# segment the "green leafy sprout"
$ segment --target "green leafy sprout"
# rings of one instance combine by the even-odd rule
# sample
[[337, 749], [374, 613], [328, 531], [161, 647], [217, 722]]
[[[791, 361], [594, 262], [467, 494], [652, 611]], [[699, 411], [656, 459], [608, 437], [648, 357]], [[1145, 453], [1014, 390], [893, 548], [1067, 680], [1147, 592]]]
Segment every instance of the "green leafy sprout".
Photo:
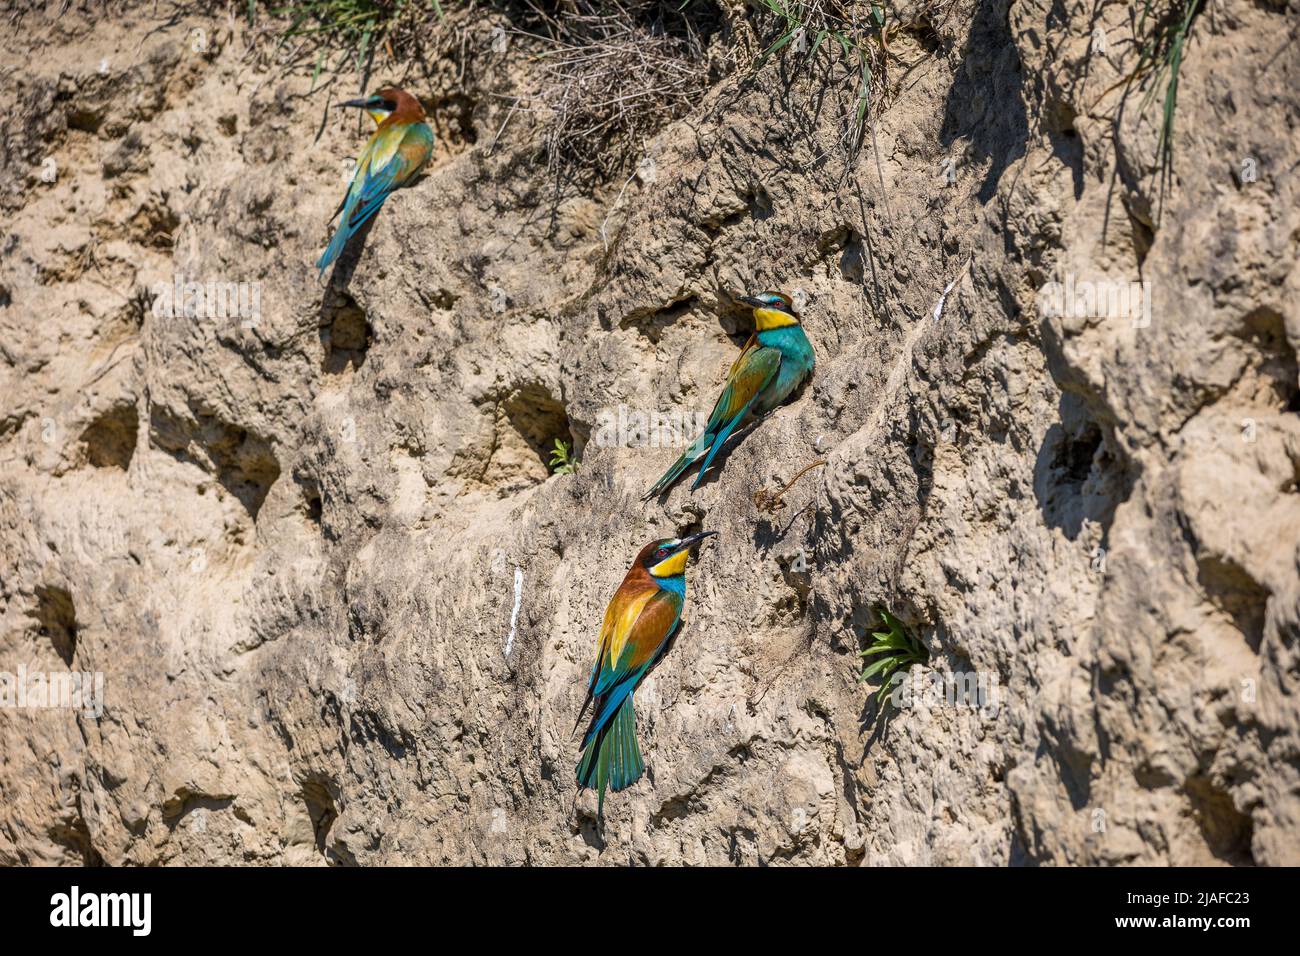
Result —
[[753, 68], [757, 70], [776, 54], [794, 43], [797, 51], [804, 52], [810, 61], [829, 40], [842, 51], [845, 64], [860, 75], [853, 122], [849, 133], [850, 147], [855, 148], [861, 142], [867, 123], [871, 100], [873, 74], [883, 74], [887, 51], [886, 6], [883, 2], [871, 5], [866, 21], [845, 13], [836, 0], [751, 0], [757, 7], [773, 14], [781, 23], [781, 33], [754, 61]]
[[575, 474], [578, 470], [581, 463], [573, 454], [572, 446], [557, 438], [554, 442], [554, 446], [551, 453], [550, 466], [553, 474], [562, 475]]
[[1161, 205], [1172, 170], [1173, 156], [1173, 140], [1180, 72], [1195, 19], [1203, 7], [1203, 0], [1142, 0], [1134, 29], [1135, 43], [1138, 48], [1138, 61], [1134, 69], [1103, 92], [1097, 103], [1122, 86], [1126, 95], [1135, 83], [1151, 81], [1139, 105], [1144, 113], [1163, 88], [1159, 134], [1157, 144], [1157, 157]]
[[1174, 127], [1180, 70], [1194, 20], [1202, 5], [1202, 0], [1143, 0], [1136, 33], [1142, 40], [1138, 64], [1129, 81], [1151, 73], [1153, 81], [1142, 102], [1143, 112], [1149, 107], [1158, 89], [1164, 87], [1161, 122], [1157, 150], [1159, 161], [1162, 191], [1172, 169]]
[[907, 633], [901, 622], [882, 607], [879, 611], [882, 623], [888, 629], [871, 633], [874, 642], [858, 656], [865, 658], [877, 658], [863, 669], [859, 679], [864, 682], [872, 678], [878, 678], [883, 682], [876, 692], [877, 705], [882, 707], [893, 687], [893, 675], [918, 663], [925, 663], [928, 659], [928, 654], [916, 638]]

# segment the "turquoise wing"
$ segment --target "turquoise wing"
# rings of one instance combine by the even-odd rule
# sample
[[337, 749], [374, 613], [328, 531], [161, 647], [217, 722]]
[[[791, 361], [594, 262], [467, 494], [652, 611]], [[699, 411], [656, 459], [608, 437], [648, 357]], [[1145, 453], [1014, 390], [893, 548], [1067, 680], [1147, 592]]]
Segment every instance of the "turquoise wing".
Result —
[[750, 344], [733, 365], [726, 384], [713, 409], [704, 432], [696, 439], [647, 493], [646, 499], [653, 497], [671, 485], [688, 468], [701, 457], [708, 456], [693, 486], [697, 487], [704, 472], [723, 443], [757, 398], [778, 373], [783, 354], [778, 349], [759, 346], [752, 339]]
[[782, 353], [778, 349], [767, 347], [756, 347], [743, 354], [734, 366], [726, 384], [715, 405], [706, 428], [706, 433], [714, 433], [721, 427], [739, 417], [741, 413], [775, 376], [782, 360]]
[[[425, 123], [411, 125], [400, 131], [394, 129], [390, 135], [400, 135], [399, 143], [382, 165], [368, 164], [357, 199], [348, 220], [350, 226], [354, 230], [375, 214], [392, 191], [404, 185], [416, 176], [429, 159], [433, 146], [433, 133]], [[380, 139], [373, 144], [371, 156], [381, 156], [389, 152], [388, 143]]]
[[393, 127], [377, 133], [366, 146], [350, 184], [342, 209], [343, 216], [339, 226], [318, 263], [321, 274], [337, 258], [350, 238], [377, 212], [391, 192], [412, 180], [431, 157], [434, 139], [431, 129], [423, 122], [404, 127]]

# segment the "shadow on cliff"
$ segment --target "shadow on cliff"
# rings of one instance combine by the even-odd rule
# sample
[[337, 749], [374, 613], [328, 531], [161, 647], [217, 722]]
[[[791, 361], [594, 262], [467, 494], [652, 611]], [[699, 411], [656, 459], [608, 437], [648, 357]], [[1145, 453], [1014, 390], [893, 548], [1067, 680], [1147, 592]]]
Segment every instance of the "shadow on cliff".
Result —
[[1062, 390], [1058, 405], [1058, 421], [1048, 427], [1036, 457], [1033, 476], [1033, 492], [1046, 526], [1062, 531], [1070, 541], [1075, 541], [1088, 523], [1095, 524], [1101, 528], [1100, 545], [1092, 556], [1095, 569], [1104, 574], [1104, 560], [1108, 533], [1118, 506], [1129, 498], [1137, 477], [1109, 431], [1102, 411], [1090, 405], [1088, 399], [1072, 390]]
[[356, 269], [369, 234], [378, 218], [377, 213], [361, 225], [347, 241], [342, 251], [332, 266], [328, 279], [328, 286], [344, 292], [349, 286]]
[[364, 223], [355, 235], [350, 238], [334, 264], [323, 289], [317, 319], [318, 335], [322, 350], [322, 370], [331, 374], [338, 374], [350, 367], [355, 370], [363, 365], [372, 337], [372, 328], [365, 312], [351, 295], [349, 289], [368, 236], [378, 216]]
[[1008, 21], [1009, 0], [986, 0], [978, 5], [944, 107], [944, 117], [939, 139], [944, 148], [964, 140], [969, 146], [972, 161], [989, 163], [977, 194], [978, 200], [984, 204], [994, 198], [1002, 175], [1011, 163], [1025, 155], [1029, 128], [1021, 91], [1022, 77], [1019, 59]]
[[890, 727], [898, 712], [897, 708], [877, 701], [875, 693], [868, 695], [867, 702], [859, 716], [859, 733], [871, 733], [863, 749], [863, 755], [859, 765], [864, 767], [873, 747], [887, 740]]

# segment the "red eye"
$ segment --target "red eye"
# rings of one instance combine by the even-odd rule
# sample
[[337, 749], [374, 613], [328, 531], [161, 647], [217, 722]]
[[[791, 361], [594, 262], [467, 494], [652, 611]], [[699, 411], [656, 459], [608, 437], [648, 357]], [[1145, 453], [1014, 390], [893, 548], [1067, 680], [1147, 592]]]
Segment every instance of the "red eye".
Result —
[[669, 554], [669, 550], [665, 548], [659, 548], [656, 553], [656, 557], [661, 558], [665, 557]]

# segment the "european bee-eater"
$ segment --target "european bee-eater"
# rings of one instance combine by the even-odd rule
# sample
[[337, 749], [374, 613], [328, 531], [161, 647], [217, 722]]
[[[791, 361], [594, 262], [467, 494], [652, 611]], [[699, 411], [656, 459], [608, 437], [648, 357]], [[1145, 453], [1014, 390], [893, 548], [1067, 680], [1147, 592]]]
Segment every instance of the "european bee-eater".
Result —
[[607, 608], [600, 634], [599, 651], [590, 677], [587, 695], [575, 725], [575, 732], [589, 708], [594, 705], [592, 719], [583, 739], [583, 754], [575, 772], [580, 789], [598, 789], [598, 818], [603, 819], [603, 805], [606, 787], [616, 792], [626, 789], [642, 776], [644, 768], [635, 732], [634, 690], [671, 647], [685, 601], [685, 570], [691, 547], [716, 532], [705, 531], [679, 539], [663, 539], [644, 546]]
[[795, 312], [791, 298], [780, 292], [763, 292], [756, 296], [742, 296], [737, 300], [753, 308], [756, 330], [730, 369], [725, 386], [714, 407], [704, 432], [696, 439], [645, 496], [647, 500], [667, 489], [689, 466], [702, 457], [704, 461], [691, 488], [698, 487], [715, 456], [735, 429], [748, 415], [763, 416], [785, 401], [798, 387], [814, 368], [814, 352]]
[[377, 124], [377, 128], [361, 152], [344, 198], [333, 216], [342, 215], [339, 226], [317, 264], [322, 276], [357, 230], [377, 212], [391, 192], [412, 181], [431, 157], [435, 136], [425, 121], [425, 113], [418, 100], [403, 90], [387, 87], [370, 97], [348, 101], [339, 106], [364, 109]]

